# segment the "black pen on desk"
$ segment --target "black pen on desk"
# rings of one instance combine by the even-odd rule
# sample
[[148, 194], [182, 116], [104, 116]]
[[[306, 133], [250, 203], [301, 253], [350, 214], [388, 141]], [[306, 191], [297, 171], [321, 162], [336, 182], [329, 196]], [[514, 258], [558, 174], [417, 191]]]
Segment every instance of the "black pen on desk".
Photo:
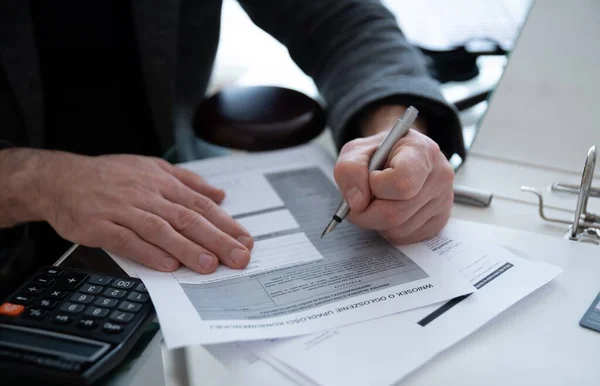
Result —
[[[396, 123], [379, 145], [369, 162], [368, 169], [369, 173], [376, 170], [380, 170], [384, 165], [391, 151], [398, 140], [407, 134], [410, 128], [414, 123], [418, 115], [418, 110], [411, 105]], [[345, 198], [335, 212], [332, 219], [322, 233], [321, 238], [335, 229], [336, 226], [343, 221], [350, 211], [350, 207]]]

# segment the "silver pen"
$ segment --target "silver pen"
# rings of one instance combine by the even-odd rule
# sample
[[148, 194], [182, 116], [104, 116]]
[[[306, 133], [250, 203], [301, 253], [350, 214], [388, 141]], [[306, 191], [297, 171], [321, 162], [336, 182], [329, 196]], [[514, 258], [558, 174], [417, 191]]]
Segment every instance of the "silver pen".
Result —
[[[416, 119], [419, 111], [411, 105], [404, 113], [402, 117], [397, 121], [395, 125], [388, 133], [384, 139], [379, 145], [369, 162], [368, 169], [369, 173], [376, 170], [380, 170], [384, 165], [393, 147], [399, 139], [406, 135], [406, 134]], [[350, 210], [350, 207], [346, 200], [344, 199], [335, 212], [332, 219], [322, 233], [321, 238], [335, 229], [335, 228], [348, 214]]]

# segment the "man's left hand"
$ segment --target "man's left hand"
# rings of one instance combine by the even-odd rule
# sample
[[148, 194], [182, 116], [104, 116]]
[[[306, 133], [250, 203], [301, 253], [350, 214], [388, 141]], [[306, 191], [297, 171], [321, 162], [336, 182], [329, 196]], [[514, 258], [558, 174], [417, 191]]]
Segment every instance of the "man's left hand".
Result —
[[400, 115], [402, 110], [398, 107], [380, 111], [370, 115], [362, 127], [363, 133], [369, 136], [348, 142], [341, 150], [334, 172], [335, 179], [343, 195], [352, 208], [347, 220], [363, 228], [378, 230], [386, 239], [395, 244], [407, 244], [417, 242], [436, 235], [441, 231], [448, 221], [453, 201], [453, 189], [454, 171], [437, 144], [431, 139], [421, 132], [426, 130], [422, 125], [416, 130], [412, 129], [396, 143], [382, 171], [368, 172], [368, 163], [375, 150]]

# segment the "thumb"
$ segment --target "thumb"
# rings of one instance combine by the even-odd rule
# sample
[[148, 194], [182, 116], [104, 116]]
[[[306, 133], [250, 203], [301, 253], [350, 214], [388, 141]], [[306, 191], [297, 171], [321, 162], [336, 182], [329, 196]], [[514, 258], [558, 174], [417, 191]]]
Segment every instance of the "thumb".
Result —
[[351, 210], [355, 212], [361, 212], [365, 210], [370, 202], [372, 194], [370, 189], [369, 182], [368, 164], [371, 156], [376, 148], [376, 143], [362, 139], [357, 139], [346, 144], [341, 151], [334, 169], [334, 178], [343, 196], [350, 206]]

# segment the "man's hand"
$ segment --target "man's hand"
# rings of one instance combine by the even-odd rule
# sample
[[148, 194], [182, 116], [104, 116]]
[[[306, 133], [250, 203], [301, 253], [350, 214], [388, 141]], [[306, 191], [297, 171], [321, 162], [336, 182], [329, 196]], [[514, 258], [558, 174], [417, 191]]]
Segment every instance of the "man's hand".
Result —
[[37, 209], [40, 218], [47, 221], [63, 237], [73, 242], [92, 247], [101, 247], [161, 271], [173, 271], [181, 264], [201, 273], [209, 273], [215, 270], [220, 262], [235, 268], [242, 268], [248, 264], [253, 241], [248, 232], [217, 205], [224, 199], [224, 192], [208, 184], [195, 174], [156, 158], [124, 155], [89, 157], [59, 152], [44, 152], [42, 167], [38, 172], [39, 186]]
[[348, 142], [341, 150], [334, 173], [337, 184], [352, 209], [347, 219], [360, 227], [377, 230], [393, 244], [406, 244], [420, 241], [437, 234], [447, 223], [453, 201], [453, 187], [454, 173], [453, 169], [435, 142], [419, 131], [427, 131], [422, 120], [418, 131], [411, 129], [394, 147], [382, 171], [368, 172], [368, 162], [379, 144], [404, 110], [395, 106], [372, 113], [363, 122], [362, 131], [369, 136]]

